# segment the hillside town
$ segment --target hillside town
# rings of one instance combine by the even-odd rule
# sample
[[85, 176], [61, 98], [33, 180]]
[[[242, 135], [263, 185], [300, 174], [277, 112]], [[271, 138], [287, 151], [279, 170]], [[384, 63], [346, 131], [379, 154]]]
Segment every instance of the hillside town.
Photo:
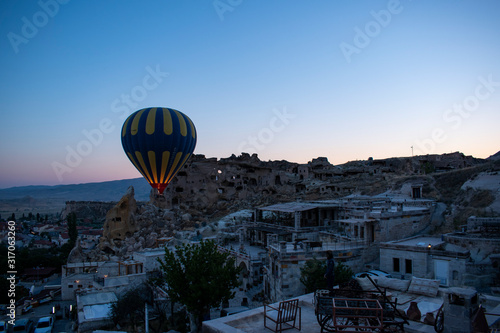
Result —
[[[11, 225], [15, 225], [15, 252], [40, 250], [46, 253], [66, 253], [63, 262], [26, 267], [17, 273], [16, 290], [25, 289], [24, 297], [16, 298], [15, 311], [3, 304], [5, 328], [13, 311], [18, 318], [26, 318], [34, 328], [45, 316], [61, 331], [89, 332], [116, 331], [147, 331], [151, 320], [151, 328], [171, 332], [192, 330], [194, 325], [182, 304], [169, 301], [168, 286], [155, 285], [154, 299], [168, 307], [169, 324], [161, 326], [153, 307], [145, 311], [146, 320], [128, 327], [118, 327], [110, 314], [111, 307], [128, 293], [158, 276], [167, 249], [174, 253], [179, 246], [211, 240], [216, 244], [218, 251], [231, 257], [239, 270], [239, 287], [234, 289], [234, 297], [210, 309], [202, 328], [203, 332], [264, 332], [266, 305], [297, 299], [301, 309], [302, 332], [334, 331], [333, 324], [318, 319], [318, 292], [305, 290], [304, 268], [313, 261], [325, 262], [330, 252], [336, 265], [349, 268], [358, 289], [383, 291], [397, 309], [407, 315], [399, 328], [407, 332], [433, 332], [440, 314], [445, 313], [444, 332], [481, 332], [473, 329], [483, 317], [482, 325], [489, 330], [500, 329], [500, 168], [499, 159], [480, 160], [458, 153], [379, 160], [356, 161], [336, 166], [320, 157], [304, 165], [283, 161], [260, 162], [257, 155], [244, 154], [219, 160], [198, 155], [192, 157], [161, 196], [151, 192], [149, 202], [136, 201], [133, 186], [115, 203], [69, 201], [58, 216], [26, 215], [14, 212], [0, 223], [1, 240], [7, 240]], [[414, 303], [421, 315], [408, 318], [409, 306]]]

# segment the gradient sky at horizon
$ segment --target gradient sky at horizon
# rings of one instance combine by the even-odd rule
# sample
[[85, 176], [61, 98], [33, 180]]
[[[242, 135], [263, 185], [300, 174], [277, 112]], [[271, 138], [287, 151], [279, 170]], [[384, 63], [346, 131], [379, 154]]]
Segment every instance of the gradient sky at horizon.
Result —
[[0, 188], [15, 186], [71, 184], [140, 177], [123, 152], [119, 133], [125, 117], [139, 109], [152, 106], [172, 107], [186, 113], [196, 125], [199, 139], [194, 153], [221, 158], [242, 152], [257, 153], [261, 160], [286, 160], [303, 163], [324, 155], [333, 165], [355, 160], [410, 156], [425, 154], [439, 154], [457, 151], [483, 159], [500, 150], [500, 1], [432, 1], [428, 0], [354, 1], [243, 0], [99, 1], [56, 0], [22, 1], [5, 0], [0, 3], [0, 91], [1, 133]]

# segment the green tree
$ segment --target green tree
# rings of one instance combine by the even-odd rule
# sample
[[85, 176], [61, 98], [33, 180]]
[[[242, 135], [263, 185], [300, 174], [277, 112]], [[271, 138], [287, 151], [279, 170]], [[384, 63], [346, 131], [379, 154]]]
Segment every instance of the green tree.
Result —
[[240, 285], [238, 278], [241, 269], [235, 266], [235, 260], [226, 253], [219, 252], [214, 241], [209, 240], [194, 244], [187, 244], [176, 247], [176, 251], [171, 251], [165, 247], [165, 258], [159, 260], [163, 274], [162, 280], [168, 287], [168, 293], [172, 301], [184, 304], [194, 318], [196, 329], [200, 332], [204, 314], [209, 311], [210, 307], [217, 307], [223, 302], [233, 298], [236, 293], [232, 290]]
[[313, 258], [312, 260], [308, 260], [303, 267], [300, 268], [301, 274], [300, 281], [305, 287], [305, 292], [308, 293], [314, 292], [315, 290], [327, 288], [326, 281], [324, 275], [326, 271], [326, 262]]
[[[21, 272], [28, 268], [43, 267], [53, 267], [59, 270], [62, 265], [66, 264], [68, 254], [67, 253], [63, 255], [60, 248], [55, 247], [50, 249], [40, 249], [23, 247], [16, 249], [16, 271]], [[0, 245], [0, 267], [7, 267], [7, 247], [4, 245]]]
[[70, 238], [69, 242], [72, 248], [73, 248], [76, 243], [76, 242], [78, 235], [77, 226], [77, 222], [76, 213], [72, 212], [68, 215], [67, 219], [68, 225], [68, 233]]
[[[311, 260], [307, 261], [305, 265], [300, 269], [301, 273], [300, 282], [304, 285], [306, 289], [306, 293], [313, 292], [318, 289], [327, 289], [326, 280], [324, 276], [326, 269], [326, 261], [321, 261], [315, 258]], [[353, 277], [353, 272], [351, 268], [341, 262], [336, 262], [334, 270], [335, 282], [336, 285], [342, 285], [348, 282]]]
[[135, 331], [137, 331], [137, 324], [145, 320], [145, 304], [147, 296], [144, 291], [141, 285], [139, 287], [128, 290], [126, 293], [119, 297], [117, 301], [111, 305], [111, 316], [116, 326], [117, 325], [123, 326], [130, 324]]
[[70, 253], [74, 246], [68, 242], [58, 248], [59, 250], [58, 257], [61, 262], [63, 262], [63, 264], [66, 264], [68, 257]]
[[335, 283], [339, 285], [342, 285], [347, 283], [351, 280], [354, 273], [350, 267], [346, 265], [345, 265], [341, 262], [339, 262], [335, 267]]
[[423, 166], [424, 172], [425, 174], [429, 174], [435, 172], [435, 166], [431, 163], [427, 161]]
[[145, 319], [145, 304], [148, 303], [148, 313], [157, 319], [154, 321], [157, 323], [156, 328], [154, 325], [150, 325], [151, 329], [156, 332], [163, 332], [165, 327], [169, 302], [161, 299], [155, 299], [155, 286], [153, 281], [149, 280], [128, 291], [124, 294], [118, 297], [118, 301], [111, 305], [111, 317], [116, 326], [118, 324], [123, 327], [127, 325], [133, 326], [134, 331], [138, 331], [137, 326], [139, 323], [143, 323]]
[[46, 238], [50, 241], [52, 241], [51, 237], [48, 232], [44, 232], [46, 231], [42, 232], [40, 235], [42, 238]]

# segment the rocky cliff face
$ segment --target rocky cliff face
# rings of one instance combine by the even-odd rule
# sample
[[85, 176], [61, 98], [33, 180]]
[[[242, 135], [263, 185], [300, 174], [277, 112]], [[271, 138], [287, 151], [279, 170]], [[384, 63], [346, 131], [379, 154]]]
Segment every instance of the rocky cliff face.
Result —
[[137, 205], [134, 196], [134, 188], [130, 187], [127, 192], [116, 205], [107, 212], [105, 222], [103, 228], [103, 237], [110, 241], [112, 244], [121, 242], [127, 237], [129, 237], [137, 231], [138, 227], [135, 216], [137, 209]]
[[244, 154], [238, 157], [234, 156], [226, 159], [207, 159], [201, 155], [194, 156], [183, 168], [169, 185], [161, 198], [152, 198], [160, 207], [170, 209], [180, 209], [195, 215], [211, 216], [237, 208], [280, 200], [285, 201], [291, 200], [296, 192], [296, 184], [301, 181], [295, 171], [297, 164], [284, 161], [280, 162], [261, 162], [256, 155]]
[[[179, 212], [162, 209], [150, 203], [137, 204], [134, 195], [134, 188], [130, 187], [127, 192], [116, 205], [109, 210], [106, 216], [103, 228], [103, 236], [100, 238], [98, 247], [88, 252], [88, 257], [98, 261], [108, 260], [112, 257], [117, 258], [124, 258], [130, 256], [133, 252], [148, 248], [156, 247], [161, 237], [172, 237], [176, 231], [194, 227], [195, 223], [190, 215], [186, 214], [179, 216]], [[77, 257], [79, 250], [77, 246], [73, 257]]]
[[[484, 160], [476, 159], [458, 152], [449, 154], [394, 158], [378, 160], [372, 158], [362, 161], [356, 161], [334, 166], [324, 157], [318, 157], [307, 163], [301, 164], [284, 161], [261, 161], [256, 154], [251, 155], [243, 153], [239, 156], [219, 159], [206, 157], [202, 155], [193, 155], [188, 162], [169, 185], [161, 197], [150, 194], [150, 202], [163, 209], [181, 209], [194, 215], [201, 214], [206, 217], [221, 215], [234, 209], [251, 207], [258, 205], [301, 199], [303, 200], [340, 197], [356, 192], [367, 194], [378, 194], [393, 186], [392, 178], [426, 174], [438, 171], [460, 170], [484, 164]], [[63, 220], [70, 212], [75, 212], [80, 219], [87, 218], [96, 221], [103, 220], [106, 213], [114, 206], [115, 202], [68, 201], [62, 213]], [[137, 200], [144, 200], [146, 196], [141, 188], [140, 193], [134, 193]], [[102, 184], [99, 188], [106, 192], [114, 192]], [[109, 186], [115, 183], [122, 185], [123, 181], [109, 182]], [[132, 179], [129, 184], [136, 184], [138, 180]], [[142, 185], [147, 184], [146, 180], [140, 180]]]
[[[232, 212], [274, 203], [301, 200], [314, 200], [340, 198], [353, 193], [374, 195], [389, 191], [398, 192], [407, 184], [422, 184], [422, 195], [449, 204], [443, 215], [449, 228], [458, 210], [449, 208], [475, 201], [459, 197], [462, 184], [481, 172], [500, 170], [498, 163], [477, 160], [459, 153], [410, 158], [357, 161], [334, 167], [326, 158], [319, 157], [306, 164], [300, 164], [283, 161], [261, 162], [256, 155], [243, 154], [219, 160], [198, 155], [193, 156], [169, 185], [162, 196], [151, 193], [149, 203], [137, 203], [131, 187], [117, 205], [109, 207], [105, 218], [103, 235], [98, 249], [94, 250], [94, 256], [127, 256], [140, 249], [155, 246], [161, 237], [172, 237], [179, 231], [194, 230]], [[441, 173], [426, 173], [440, 168]], [[106, 204], [98, 209], [104, 209]]]

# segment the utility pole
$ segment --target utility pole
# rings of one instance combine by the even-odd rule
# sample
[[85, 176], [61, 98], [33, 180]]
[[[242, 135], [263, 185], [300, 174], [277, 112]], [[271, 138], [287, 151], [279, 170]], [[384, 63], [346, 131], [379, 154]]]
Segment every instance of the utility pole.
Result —
[[148, 310], [148, 305], [146, 301], [145, 304], [145, 333], [149, 333], [149, 327]]

